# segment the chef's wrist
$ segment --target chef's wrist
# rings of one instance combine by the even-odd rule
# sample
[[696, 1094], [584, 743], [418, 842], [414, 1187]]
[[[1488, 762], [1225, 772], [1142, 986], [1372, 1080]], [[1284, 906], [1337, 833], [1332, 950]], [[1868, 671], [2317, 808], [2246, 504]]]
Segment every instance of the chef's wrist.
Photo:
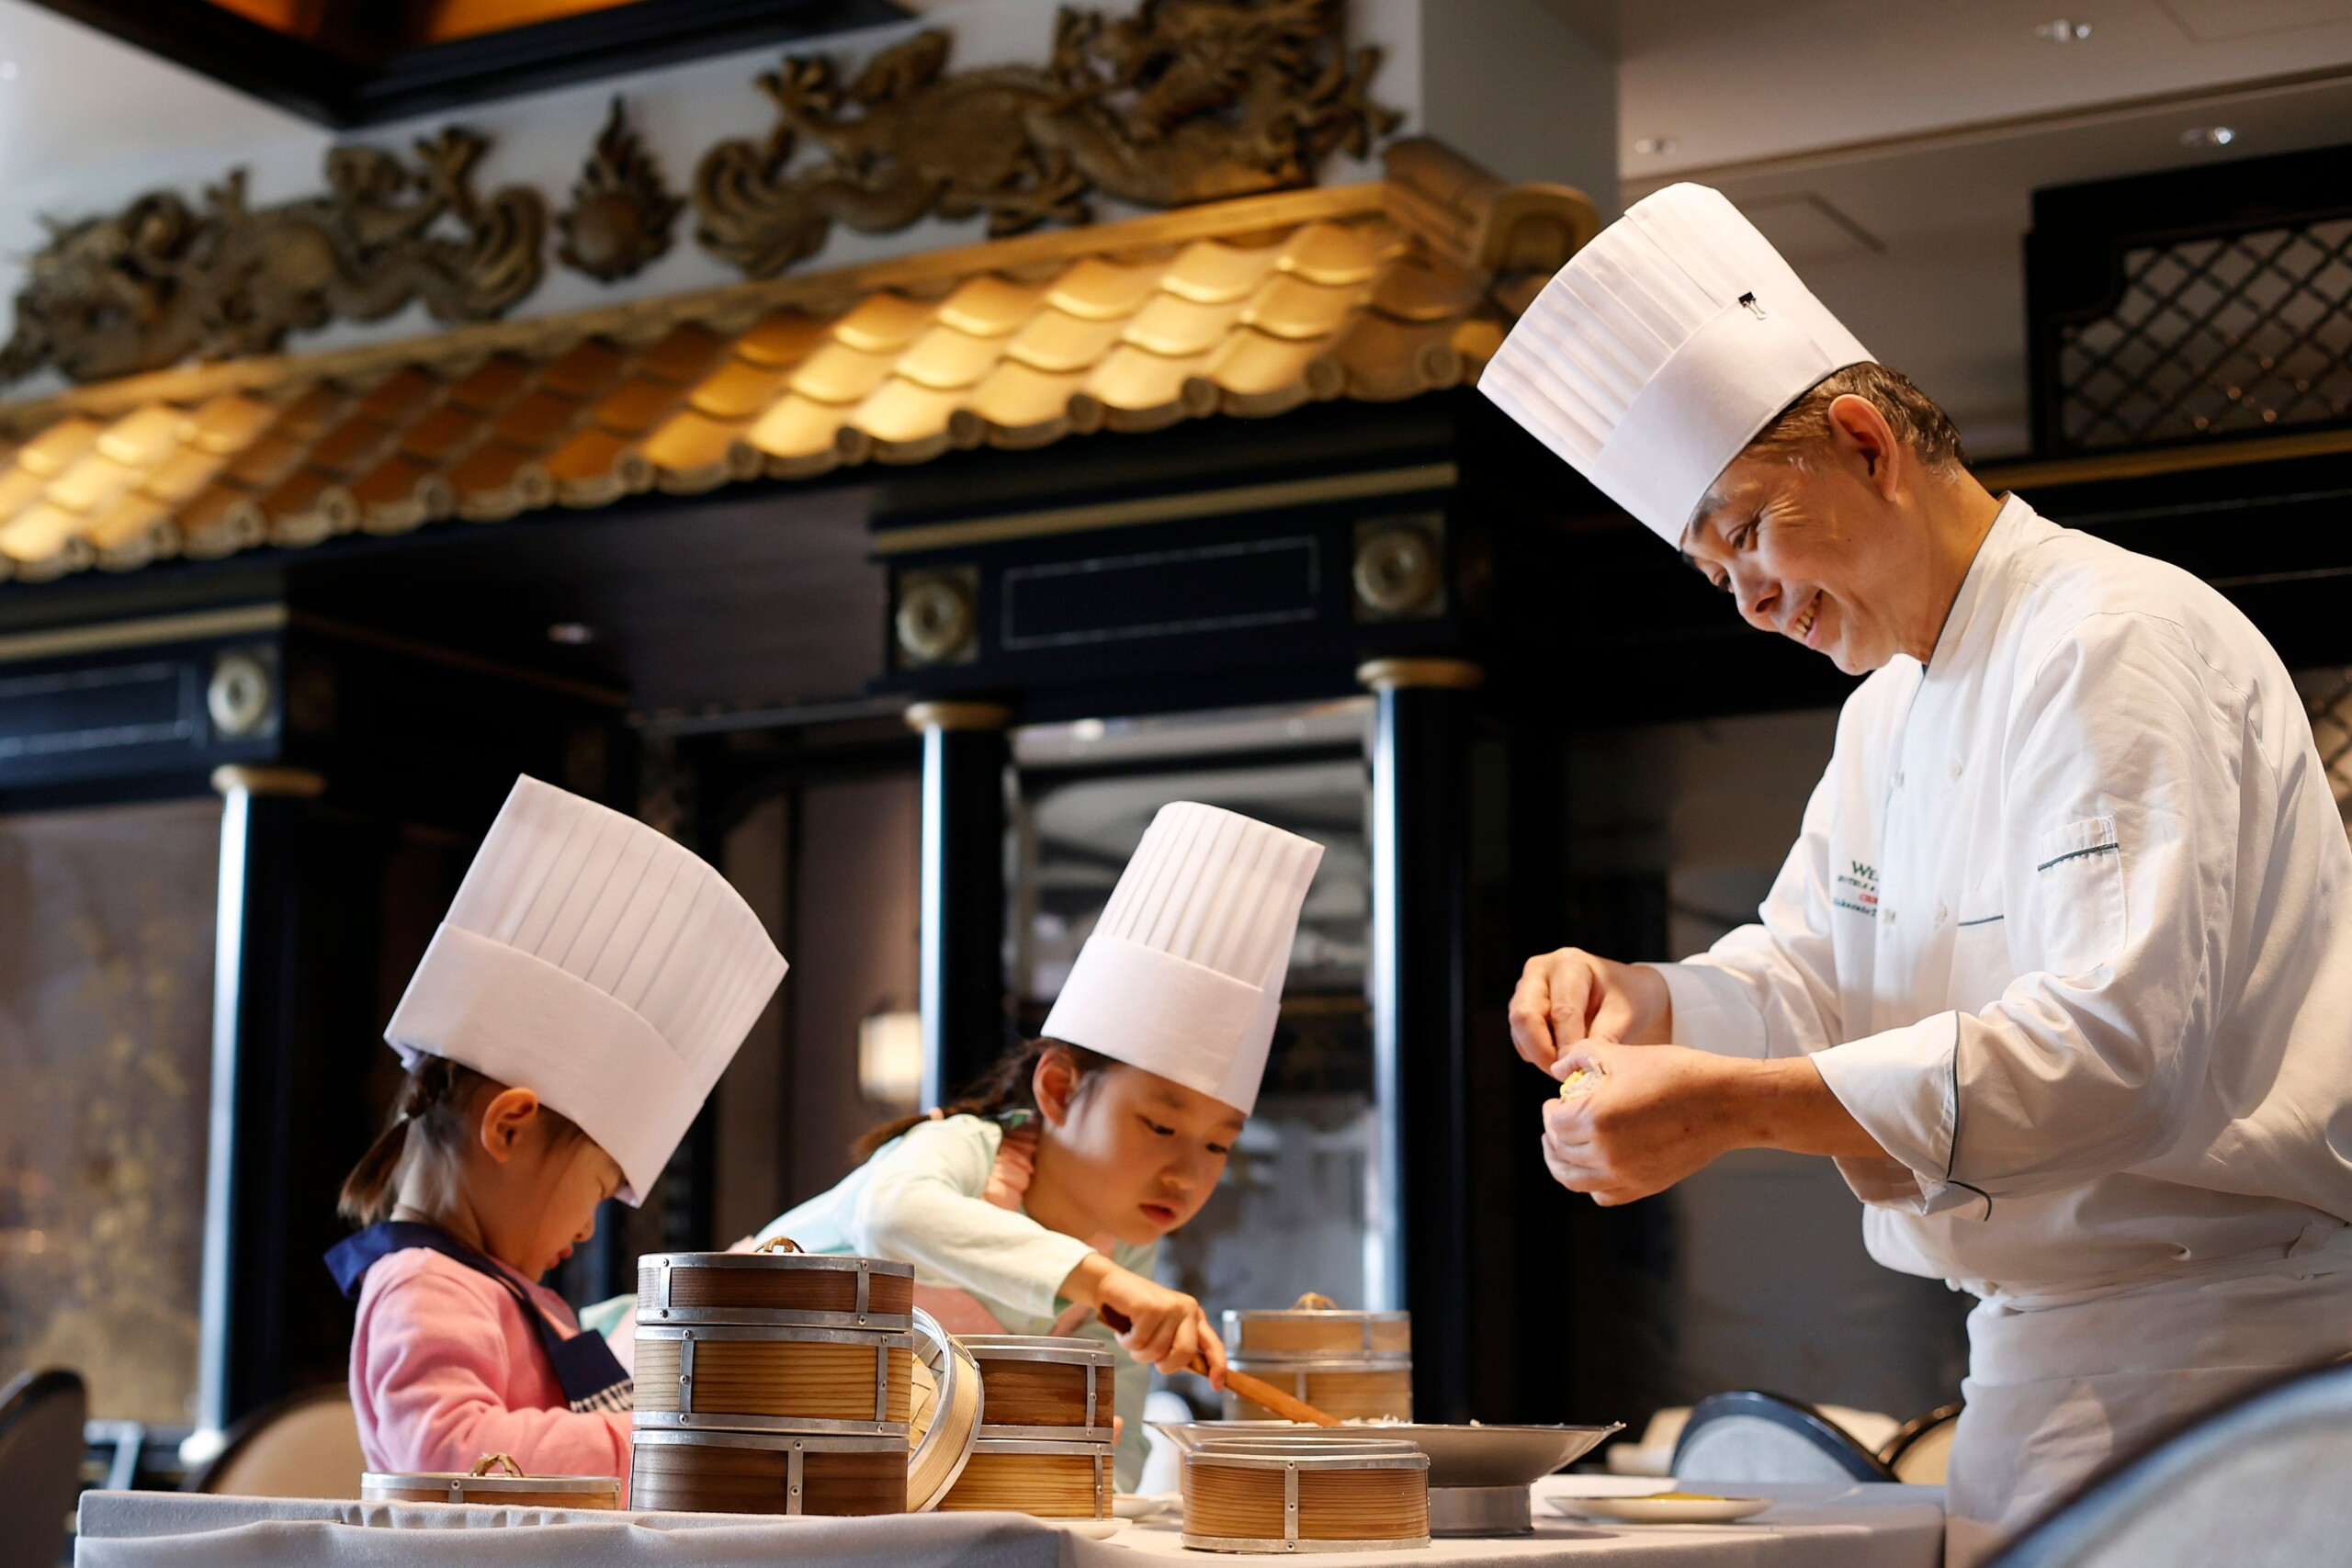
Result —
[[1100, 1305], [1104, 1286], [1118, 1266], [1102, 1252], [1089, 1252], [1064, 1280], [1057, 1292], [1062, 1299], [1091, 1309]]
[[1795, 1153], [1849, 1157], [1885, 1157], [1885, 1152], [1831, 1091], [1821, 1072], [1807, 1055], [1758, 1060], [1725, 1060], [1724, 1066], [1737, 1087], [1724, 1102], [1725, 1148], [1767, 1147]]

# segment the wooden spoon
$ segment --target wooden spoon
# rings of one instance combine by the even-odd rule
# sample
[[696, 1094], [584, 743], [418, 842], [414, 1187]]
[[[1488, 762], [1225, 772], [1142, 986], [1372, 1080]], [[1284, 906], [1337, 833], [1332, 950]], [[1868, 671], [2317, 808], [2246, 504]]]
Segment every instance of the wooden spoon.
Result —
[[[1266, 1382], [1228, 1367], [1226, 1375], [1227, 1387], [1285, 1420], [1327, 1427], [1340, 1427], [1340, 1420]], [[1098, 1317], [1117, 1334], [1126, 1334], [1133, 1324], [1115, 1309], [1104, 1307], [1098, 1310]], [[1188, 1370], [1205, 1376], [1211, 1371], [1204, 1356], [1196, 1353]]]

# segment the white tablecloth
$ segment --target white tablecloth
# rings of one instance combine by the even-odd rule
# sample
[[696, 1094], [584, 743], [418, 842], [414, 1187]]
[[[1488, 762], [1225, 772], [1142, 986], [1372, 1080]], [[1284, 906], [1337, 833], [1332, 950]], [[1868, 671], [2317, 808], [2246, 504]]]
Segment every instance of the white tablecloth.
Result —
[[[1185, 1551], [1175, 1527], [1138, 1523], [1101, 1542], [1017, 1515], [970, 1514], [835, 1519], [678, 1514], [609, 1514], [464, 1506], [269, 1500], [134, 1493], [89, 1493], [83, 1501], [75, 1562], [83, 1568], [528, 1568], [599, 1564], [723, 1568], [784, 1562], [829, 1568], [1149, 1568], [1149, 1559], [1182, 1557], [1197, 1568], [1273, 1561]], [[1345, 1553], [1346, 1567], [1536, 1568], [1939, 1568], [1943, 1537], [1940, 1489], [1898, 1486], [1759, 1486], [1747, 1490], [1781, 1499], [1771, 1510], [1742, 1524], [1701, 1527], [1599, 1525], [1557, 1517], [1544, 1502], [1566, 1478], [1553, 1478], [1536, 1486], [1537, 1534], [1519, 1539], [1440, 1540], [1426, 1551]]]

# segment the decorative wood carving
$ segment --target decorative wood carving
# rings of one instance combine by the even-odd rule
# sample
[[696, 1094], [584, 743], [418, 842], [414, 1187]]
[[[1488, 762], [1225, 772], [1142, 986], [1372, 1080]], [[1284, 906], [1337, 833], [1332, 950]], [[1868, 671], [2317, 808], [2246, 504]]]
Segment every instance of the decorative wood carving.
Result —
[[612, 283], [636, 275], [668, 252], [684, 202], [664, 183], [659, 164], [628, 119], [623, 98], [614, 97], [610, 116], [572, 192], [571, 205], [557, 215], [559, 258], [567, 265], [602, 282]]
[[489, 145], [482, 137], [454, 126], [416, 143], [413, 168], [390, 152], [361, 146], [332, 149], [325, 158], [326, 193], [271, 207], [248, 207], [242, 169], [205, 192], [200, 209], [169, 189], [147, 193], [119, 213], [65, 223], [47, 220], [50, 242], [30, 258], [28, 281], [17, 297], [15, 333], [0, 353], [0, 380], [15, 380], [50, 365], [80, 382], [166, 367], [192, 356], [213, 358], [274, 352], [293, 331], [388, 318], [416, 300], [445, 323], [494, 319], [535, 288], [543, 276], [547, 203], [537, 190], [510, 186], [481, 201], [473, 191], [472, 172]]
[[[1063, 8], [1048, 64], [947, 73], [950, 35], [927, 29], [876, 55], [846, 84], [824, 57], [791, 57], [758, 83], [777, 106], [777, 124], [764, 140], [723, 141], [703, 156], [692, 185], [701, 245], [752, 276], [773, 276], [818, 251], [835, 221], [869, 233], [902, 229], [929, 213], [953, 219], [986, 214], [991, 236], [1017, 232], [1046, 221], [1086, 222], [1093, 196], [1161, 209], [1310, 185], [1325, 159], [1342, 147], [1362, 157], [1399, 118], [1368, 96], [1381, 52], [1344, 45], [1344, 0], [1146, 0], [1131, 17], [1109, 22], [1096, 9]], [[823, 155], [800, 161], [804, 139]]]

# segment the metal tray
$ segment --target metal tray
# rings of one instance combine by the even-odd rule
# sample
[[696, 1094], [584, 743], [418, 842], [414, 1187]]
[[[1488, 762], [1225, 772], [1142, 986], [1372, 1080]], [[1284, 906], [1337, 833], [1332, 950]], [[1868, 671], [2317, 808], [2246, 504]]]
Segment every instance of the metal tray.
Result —
[[1283, 1422], [1235, 1422], [1154, 1423], [1155, 1427], [1188, 1453], [1208, 1438], [1311, 1438], [1347, 1436], [1409, 1439], [1430, 1460], [1428, 1483], [1431, 1488], [1525, 1486], [1571, 1462], [1622, 1428], [1622, 1424], [1589, 1426], [1456, 1425], [1362, 1423], [1333, 1428]]

